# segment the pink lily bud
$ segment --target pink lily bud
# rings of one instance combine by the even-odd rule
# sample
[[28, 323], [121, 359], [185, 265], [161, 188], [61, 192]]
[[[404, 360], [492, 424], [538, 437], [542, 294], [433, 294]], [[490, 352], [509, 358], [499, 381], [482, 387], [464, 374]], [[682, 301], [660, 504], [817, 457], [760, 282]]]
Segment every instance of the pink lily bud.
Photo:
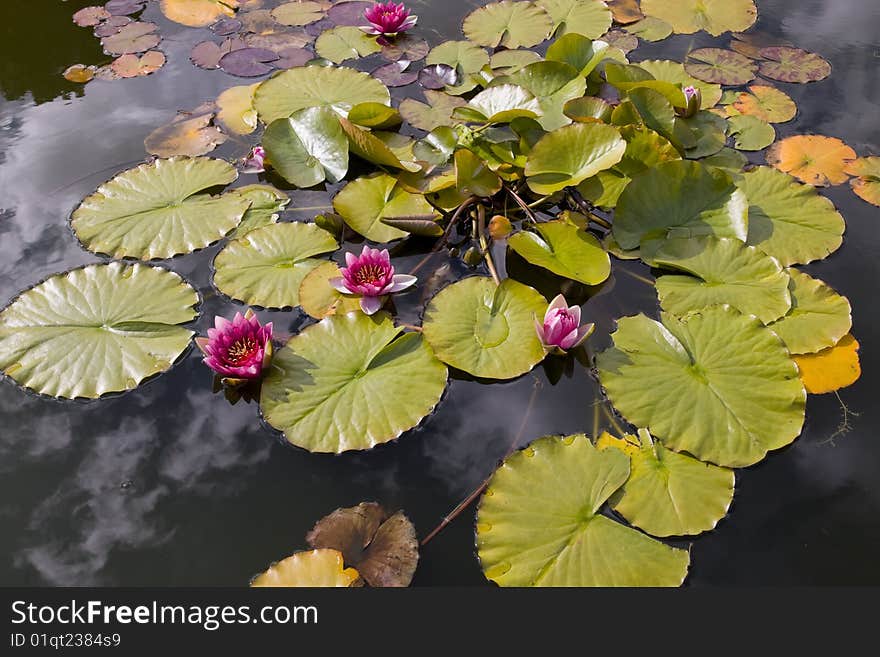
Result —
[[364, 313], [371, 315], [378, 311], [384, 303], [383, 296], [404, 290], [414, 284], [417, 280], [415, 276], [394, 273], [394, 268], [391, 264], [388, 250], [372, 249], [365, 245], [359, 257], [349, 252], [345, 254], [347, 267], [341, 269], [342, 276], [330, 279], [330, 284], [341, 293], [361, 296], [360, 305]]
[[595, 325], [591, 323], [580, 326], [581, 314], [581, 308], [577, 306], [568, 306], [564, 297], [560, 294], [553, 299], [546, 312], [542, 324], [535, 320], [536, 331], [542, 343], [546, 349], [558, 353], [564, 353], [568, 350], [578, 347], [593, 332]]

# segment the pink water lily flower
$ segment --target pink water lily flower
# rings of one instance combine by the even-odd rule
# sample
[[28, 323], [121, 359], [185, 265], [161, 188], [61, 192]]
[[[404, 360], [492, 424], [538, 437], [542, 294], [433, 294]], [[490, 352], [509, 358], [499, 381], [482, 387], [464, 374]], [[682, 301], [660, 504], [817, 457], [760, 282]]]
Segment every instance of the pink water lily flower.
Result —
[[546, 312], [542, 324], [535, 320], [536, 331], [542, 343], [546, 349], [561, 353], [577, 347], [593, 332], [595, 325], [591, 323], [580, 326], [581, 308], [577, 306], [569, 306], [561, 293], [552, 300]]
[[273, 326], [270, 321], [263, 327], [251, 309], [243, 315], [237, 312], [232, 321], [219, 316], [215, 317], [215, 328], [208, 329], [208, 338], [198, 337], [196, 343], [205, 356], [202, 362], [224, 378], [224, 382], [236, 383], [259, 378], [268, 366], [273, 353], [272, 342]]
[[330, 284], [341, 293], [361, 296], [360, 305], [365, 314], [371, 315], [378, 311], [384, 303], [383, 296], [404, 290], [414, 284], [417, 280], [415, 276], [394, 273], [394, 268], [391, 264], [388, 250], [372, 249], [365, 245], [359, 257], [350, 252], [345, 253], [347, 267], [341, 269], [342, 276], [330, 279]]
[[409, 10], [405, 8], [404, 3], [396, 4], [390, 1], [386, 3], [377, 2], [363, 12], [370, 25], [359, 28], [370, 35], [392, 37], [413, 27], [417, 21], [417, 16], [411, 15]]
[[262, 173], [265, 169], [265, 149], [259, 145], [254, 147], [248, 156], [244, 159], [240, 168], [242, 173]]

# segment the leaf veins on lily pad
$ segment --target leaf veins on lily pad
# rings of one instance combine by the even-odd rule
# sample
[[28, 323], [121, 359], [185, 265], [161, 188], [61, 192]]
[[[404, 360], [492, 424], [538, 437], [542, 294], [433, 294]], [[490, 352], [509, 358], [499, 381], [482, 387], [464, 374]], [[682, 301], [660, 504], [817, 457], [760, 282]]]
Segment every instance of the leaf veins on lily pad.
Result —
[[876, 156], [855, 159], [846, 166], [845, 172], [857, 177], [849, 181], [854, 193], [864, 200], [876, 206], [880, 206], [880, 157]]
[[108, 0], [103, 7], [114, 16], [133, 14], [143, 10], [146, 0]]
[[822, 80], [831, 73], [831, 65], [819, 55], [797, 48], [781, 47], [777, 46], [760, 49], [760, 56], [766, 60], [760, 63], [760, 75], [779, 81], [795, 83], [804, 83]]
[[401, 510], [391, 515], [376, 502], [365, 502], [354, 507], [338, 509], [317, 522], [313, 529], [306, 535], [306, 541], [312, 548], [330, 548], [338, 550], [343, 554], [345, 563], [355, 568], [371, 587], [405, 587], [410, 584], [418, 562], [418, 544], [414, 527]]
[[643, 13], [660, 19], [671, 25], [677, 34], [690, 34], [703, 29], [716, 37], [727, 31], [739, 32], [745, 30], [755, 23], [757, 16], [757, 9], [753, 0], [641, 0], [640, 6]]
[[701, 48], [688, 53], [688, 59], [685, 63], [685, 70], [691, 75], [703, 81], [719, 84], [737, 86], [745, 84], [755, 78], [757, 66], [752, 60], [734, 51], [718, 48]]
[[553, 21], [544, 9], [531, 2], [516, 2], [508, 0], [487, 4], [475, 10], [464, 19], [462, 29], [469, 41], [481, 46], [515, 48], [534, 46], [547, 38], [553, 28]]
[[[142, 55], [130, 54], [126, 54], [119, 57], [110, 64], [111, 68], [116, 75], [121, 78], [128, 78], [144, 76], [154, 73], [162, 67], [166, 62], [166, 57], [161, 51], [151, 50]], [[222, 138], [218, 144], [224, 140]]]
[[133, 22], [124, 26], [116, 33], [101, 40], [104, 51], [108, 54], [115, 56], [145, 52], [157, 46], [161, 40], [160, 35], [155, 33], [158, 27], [155, 23], [143, 22]]
[[850, 162], [857, 158], [854, 150], [838, 138], [816, 135], [794, 135], [775, 143], [767, 152], [767, 162], [774, 167], [795, 177], [805, 183], [817, 186], [837, 185], [847, 181], [849, 177], [846, 169]]
[[748, 92], [743, 92], [738, 95], [732, 104], [733, 109], [740, 114], [754, 116], [769, 123], [784, 123], [794, 118], [797, 112], [797, 108], [793, 100], [785, 93], [773, 87], [762, 85], [753, 85], [748, 88]]

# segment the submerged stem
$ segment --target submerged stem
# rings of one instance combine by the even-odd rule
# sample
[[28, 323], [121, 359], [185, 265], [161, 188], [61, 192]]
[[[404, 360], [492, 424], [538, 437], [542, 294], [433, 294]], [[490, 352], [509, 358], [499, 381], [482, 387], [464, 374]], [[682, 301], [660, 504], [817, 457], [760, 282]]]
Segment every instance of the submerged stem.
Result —
[[[461, 502], [421, 541], [420, 546], [423, 547], [429, 542], [464, 511], [467, 507], [483, 493], [491, 480], [492, 473], [484, 481]], [[537, 395], [542, 386], [540, 380], [535, 378], [533, 387], [526, 410], [518, 430], [512, 441], [504, 458], [509, 457], [513, 453], [523, 434], [534, 405]]]
[[533, 223], [537, 223], [537, 219], [529, 205], [510, 187], [506, 187], [506, 189], [509, 194], [524, 212], [529, 220]]
[[416, 265], [409, 273], [413, 275], [427, 263], [442, 247], [446, 242], [451, 234], [452, 229], [459, 219], [465, 209], [480, 199], [476, 196], [470, 196], [461, 203], [456, 209], [450, 219], [446, 229], [442, 236], [427, 255], [420, 261]]

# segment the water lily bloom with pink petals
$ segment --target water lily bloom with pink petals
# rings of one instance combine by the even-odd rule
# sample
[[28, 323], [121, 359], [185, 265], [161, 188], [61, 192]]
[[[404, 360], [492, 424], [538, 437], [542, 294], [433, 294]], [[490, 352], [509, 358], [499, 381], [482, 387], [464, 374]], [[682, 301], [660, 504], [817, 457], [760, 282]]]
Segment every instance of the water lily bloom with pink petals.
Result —
[[363, 311], [370, 316], [379, 310], [384, 302], [383, 296], [404, 290], [414, 284], [417, 280], [415, 276], [401, 274], [395, 275], [387, 248], [383, 250], [373, 249], [365, 245], [359, 257], [349, 252], [345, 254], [347, 267], [341, 269], [342, 276], [330, 279], [330, 284], [341, 293], [361, 296], [360, 305]]
[[247, 157], [243, 160], [241, 168], [241, 173], [262, 173], [265, 169], [265, 150], [260, 146], [255, 146]]
[[550, 304], [546, 312], [542, 323], [535, 322], [537, 333], [542, 343], [547, 349], [563, 353], [580, 345], [593, 331], [595, 326], [591, 323], [580, 326], [581, 314], [581, 308], [577, 306], [567, 306], [567, 302], [562, 295], [557, 295]]
[[413, 27], [417, 21], [417, 16], [411, 14], [405, 7], [403, 3], [397, 4], [393, 2], [381, 3], [377, 2], [364, 11], [364, 16], [371, 25], [359, 28], [370, 35], [392, 37]]
[[271, 322], [263, 326], [250, 308], [244, 315], [237, 313], [231, 321], [222, 317], [215, 317], [215, 328], [208, 329], [208, 338], [200, 337], [196, 339], [196, 343], [206, 357], [202, 361], [214, 371], [232, 383], [259, 378], [268, 366], [272, 356], [272, 339], [273, 327]]

